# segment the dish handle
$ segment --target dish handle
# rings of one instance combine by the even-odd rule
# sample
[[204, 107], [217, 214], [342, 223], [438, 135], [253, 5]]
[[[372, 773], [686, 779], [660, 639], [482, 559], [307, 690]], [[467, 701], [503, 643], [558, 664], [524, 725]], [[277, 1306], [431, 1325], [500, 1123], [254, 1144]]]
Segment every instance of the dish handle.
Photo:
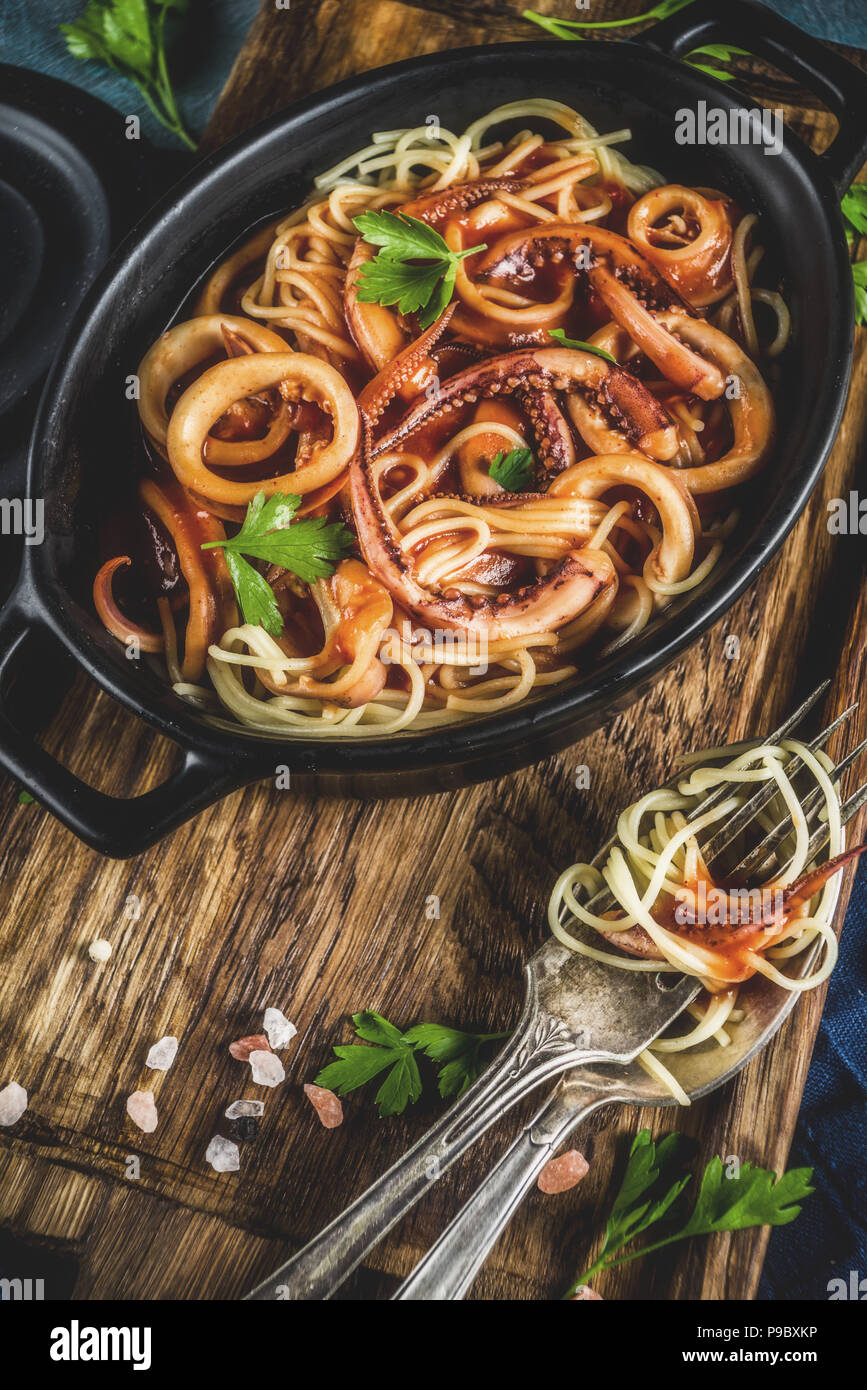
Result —
[[19, 587], [0, 611], [0, 768], [12, 777], [85, 843], [106, 856], [123, 859], [146, 850], [175, 828], [251, 778], [241, 775], [237, 764], [183, 746], [180, 766], [158, 787], [130, 799], [109, 795], [83, 782], [15, 724], [9, 714], [11, 671], [26, 647], [39, 631], [50, 632], [50, 623], [25, 600]]
[[845, 193], [867, 156], [867, 132], [858, 116], [867, 109], [867, 74], [808, 34], [755, 0], [694, 0], [690, 5], [645, 31], [637, 40], [671, 57], [679, 58], [711, 41], [742, 42], [750, 51], [770, 62], [820, 96], [839, 122], [837, 136], [819, 158], [840, 197]]

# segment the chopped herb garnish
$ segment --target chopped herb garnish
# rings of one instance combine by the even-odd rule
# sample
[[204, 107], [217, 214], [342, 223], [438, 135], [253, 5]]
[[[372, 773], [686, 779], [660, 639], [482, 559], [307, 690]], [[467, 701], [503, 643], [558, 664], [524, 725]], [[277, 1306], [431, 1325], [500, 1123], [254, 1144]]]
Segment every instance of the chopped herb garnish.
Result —
[[87, 6], [74, 22], [58, 26], [73, 57], [98, 62], [135, 84], [155, 118], [192, 150], [197, 146], [185, 129], [178, 110], [167, 68], [164, 27], [168, 11], [183, 12], [189, 0], [89, 0]]
[[855, 315], [857, 323], [867, 326], [867, 260], [855, 263], [852, 267], [855, 301]]
[[730, 82], [735, 80], [735, 74], [723, 71], [718, 68], [696, 60], [697, 58], [708, 57], [724, 62], [731, 63], [736, 56], [753, 57], [747, 50], [723, 43], [704, 45], [691, 51], [684, 57], [683, 61], [710, 76], [722, 82]]
[[522, 11], [522, 17], [539, 25], [557, 37], [569, 39], [581, 39], [582, 35], [576, 31], [583, 29], [593, 30], [634, 26], [649, 21], [663, 19], [686, 7], [693, 0], [661, 0], [648, 11], [636, 15], [618, 19], [598, 21], [581, 21], [560, 19], [541, 15], [531, 10]]
[[[620, 19], [597, 21], [568, 20], [541, 15], [531, 10], [524, 10], [522, 17], [535, 23], [556, 37], [566, 40], [580, 40], [585, 37], [581, 30], [600, 30], [634, 26], [651, 21], [664, 19], [689, 5], [693, 0], [662, 0], [646, 12]], [[704, 45], [693, 50], [684, 56], [683, 61], [720, 81], [726, 82], [734, 80], [734, 75], [696, 60], [701, 57], [709, 57], [729, 63], [735, 55], [751, 57], [748, 51], [724, 43]]]
[[[579, 1287], [602, 1270], [626, 1263], [670, 1244], [694, 1236], [766, 1225], [786, 1225], [797, 1217], [801, 1209], [798, 1203], [815, 1190], [809, 1185], [813, 1169], [805, 1168], [789, 1170], [778, 1179], [774, 1173], [745, 1162], [738, 1163], [729, 1177], [719, 1156], [712, 1159], [704, 1170], [697, 1200], [689, 1217], [680, 1223], [670, 1212], [692, 1177], [681, 1172], [684, 1144], [681, 1136], [673, 1132], [655, 1145], [647, 1128], [639, 1132], [632, 1144], [626, 1170], [607, 1223], [603, 1245], [594, 1263], [578, 1278], [563, 1297], [571, 1298]], [[664, 1220], [674, 1223], [659, 1240], [622, 1256], [617, 1253], [649, 1227]]]
[[18, 804], [24, 805], [35, 804], [36, 799], [30, 792], [23, 788], [19, 793], [17, 798]]
[[419, 1049], [439, 1067], [438, 1089], [444, 1099], [461, 1096], [485, 1069], [491, 1057], [485, 1055], [487, 1044], [505, 1039], [508, 1033], [481, 1034], [469, 1033], [439, 1024], [421, 1023], [408, 1030], [404, 1039]]
[[[867, 182], [852, 184], [841, 200], [841, 210], [847, 226], [846, 230], [847, 238], [852, 246], [856, 236], [867, 236]], [[867, 326], [867, 260], [852, 264], [855, 304], [855, 317], [858, 324]]]
[[841, 203], [841, 209], [844, 217], [854, 232], [860, 235], [867, 235], [867, 182], [852, 184], [843, 197]]
[[549, 330], [549, 336], [557, 341], [559, 345], [567, 348], [579, 350], [598, 356], [615, 366], [619, 365], [614, 357], [605, 350], [582, 340], [577, 340], [569, 338], [562, 329]]
[[489, 476], [508, 492], [518, 492], [524, 490], [533, 478], [535, 465], [532, 453], [528, 448], [518, 447], [507, 453], [500, 451], [490, 465]]
[[452, 251], [438, 232], [423, 222], [406, 214], [381, 211], [364, 213], [354, 219], [354, 224], [365, 241], [380, 248], [375, 258], [361, 266], [357, 294], [359, 302], [397, 305], [400, 314], [418, 313], [420, 327], [427, 328], [441, 316], [451, 299], [458, 265], [463, 259], [487, 248], [483, 244], [458, 252]]
[[336, 1060], [325, 1067], [316, 1078], [316, 1084], [344, 1095], [365, 1085], [383, 1072], [388, 1071], [375, 1097], [381, 1116], [401, 1114], [409, 1103], [415, 1103], [422, 1095], [422, 1079], [414, 1053], [420, 1051], [436, 1063], [439, 1069], [439, 1093], [444, 1098], [459, 1096], [475, 1080], [489, 1060], [484, 1055], [486, 1045], [504, 1039], [508, 1034], [483, 1034], [467, 1033], [440, 1024], [420, 1023], [404, 1033], [378, 1013], [368, 1010], [352, 1016], [357, 1036], [370, 1045], [352, 1044], [335, 1046]]
[[352, 532], [341, 523], [327, 524], [323, 517], [292, 520], [301, 501], [299, 496], [276, 493], [266, 500], [264, 492], [259, 492], [249, 505], [242, 527], [235, 536], [224, 541], [204, 543], [202, 549], [222, 548], [245, 622], [260, 626], [276, 637], [283, 631], [283, 619], [273, 591], [264, 577], [244, 557], [257, 558], [290, 571], [307, 583], [330, 576], [336, 567], [350, 552], [354, 542]]

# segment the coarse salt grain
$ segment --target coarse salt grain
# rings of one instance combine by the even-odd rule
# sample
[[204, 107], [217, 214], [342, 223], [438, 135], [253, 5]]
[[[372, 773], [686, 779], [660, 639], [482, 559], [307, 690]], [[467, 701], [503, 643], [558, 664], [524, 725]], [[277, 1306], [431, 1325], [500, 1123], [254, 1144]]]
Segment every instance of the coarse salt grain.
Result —
[[272, 1050], [285, 1049], [297, 1034], [297, 1029], [278, 1008], [269, 1007], [264, 1012], [264, 1028]]
[[540, 1172], [537, 1184], [540, 1191], [549, 1195], [563, 1192], [577, 1185], [586, 1175], [589, 1170], [589, 1165], [583, 1155], [578, 1150], [570, 1150], [549, 1161]]
[[158, 1118], [153, 1092], [148, 1091], [136, 1091], [127, 1098], [126, 1105], [127, 1112], [132, 1121], [145, 1133], [153, 1132], [157, 1128]]
[[112, 953], [112, 948], [111, 943], [104, 939], [98, 938], [91, 942], [88, 948], [88, 954], [91, 960], [97, 963], [104, 963], [109, 959]]
[[226, 1118], [230, 1120], [247, 1117], [260, 1117], [264, 1112], [264, 1102], [257, 1100], [240, 1099], [230, 1104], [224, 1113]]
[[603, 1301], [602, 1297], [589, 1286], [581, 1285], [571, 1301]]
[[8, 1127], [15, 1124], [21, 1117], [27, 1108], [28, 1098], [26, 1090], [16, 1082], [12, 1082], [0, 1091], [0, 1126]]
[[320, 1087], [314, 1084], [307, 1083], [303, 1087], [304, 1092], [316, 1111], [323, 1126], [329, 1129], [337, 1127], [343, 1122], [343, 1110], [341, 1101], [335, 1093], [325, 1088]]
[[205, 1155], [206, 1160], [215, 1171], [219, 1172], [238, 1171], [240, 1167], [240, 1153], [236, 1144], [220, 1135], [215, 1135], [208, 1144]]
[[237, 1060], [248, 1061], [251, 1053], [257, 1050], [270, 1051], [270, 1045], [264, 1034], [252, 1035], [237, 1040], [229, 1044], [230, 1055]]
[[252, 1080], [257, 1084], [273, 1087], [285, 1081], [285, 1071], [282, 1064], [272, 1051], [254, 1050], [249, 1054], [249, 1061], [251, 1068]]
[[165, 1036], [150, 1048], [145, 1063], [148, 1068], [164, 1071], [168, 1070], [174, 1061], [177, 1054], [179, 1043], [175, 1036]]

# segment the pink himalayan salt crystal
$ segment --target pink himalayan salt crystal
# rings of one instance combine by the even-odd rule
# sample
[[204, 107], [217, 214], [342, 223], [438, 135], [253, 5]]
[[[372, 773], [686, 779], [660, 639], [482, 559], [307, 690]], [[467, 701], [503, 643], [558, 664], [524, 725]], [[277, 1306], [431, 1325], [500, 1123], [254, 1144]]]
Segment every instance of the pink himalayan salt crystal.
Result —
[[244, 1037], [229, 1044], [229, 1051], [233, 1058], [242, 1061], [248, 1061], [252, 1052], [257, 1051], [271, 1051], [270, 1045], [267, 1037], [263, 1034]]
[[563, 1192], [577, 1185], [586, 1175], [589, 1170], [589, 1163], [578, 1150], [570, 1150], [549, 1161], [541, 1171], [537, 1183], [539, 1190], [546, 1194], [555, 1194]]
[[601, 1296], [590, 1287], [586, 1285], [581, 1285], [571, 1301], [604, 1301]]
[[327, 1089], [307, 1082], [303, 1087], [304, 1092], [316, 1111], [323, 1127], [330, 1129], [338, 1127], [343, 1121], [343, 1110], [341, 1101], [335, 1093]]
[[127, 1113], [134, 1123], [145, 1133], [153, 1132], [157, 1128], [158, 1118], [153, 1093], [149, 1091], [136, 1091], [127, 1098], [126, 1105]]
[[278, 1057], [271, 1050], [254, 1050], [249, 1054], [249, 1059], [253, 1083], [273, 1087], [279, 1085], [285, 1080], [285, 1071]]
[[16, 1082], [12, 1082], [0, 1091], [0, 1126], [7, 1127], [13, 1125], [21, 1118], [27, 1107], [28, 1099], [26, 1090]]

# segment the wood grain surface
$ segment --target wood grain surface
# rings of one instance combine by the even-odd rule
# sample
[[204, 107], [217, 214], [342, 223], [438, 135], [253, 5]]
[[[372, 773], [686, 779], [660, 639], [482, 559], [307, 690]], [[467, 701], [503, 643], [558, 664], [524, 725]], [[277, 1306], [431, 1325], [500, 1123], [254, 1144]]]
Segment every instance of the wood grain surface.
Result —
[[[48, 1278], [48, 1295], [82, 1298], [230, 1298], [240, 1295], [316, 1232], [424, 1130], [440, 1103], [425, 1099], [405, 1117], [380, 1122], [368, 1099], [349, 1097], [342, 1129], [322, 1131], [301, 1090], [349, 1033], [346, 1014], [371, 1006], [404, 1025], [423, 1019], [502, 1030], [515, 1019], [521, 998], [521, 962], [543, 940], [548, 892], [561, 867], [594, 851], [622, 806], [666, 777], [678, 751], [769, 727], [822, 673], [835, 676], [825, 713], [839, 709], [863, 688], [867, 598], [858, 538], [828, 536], [826, 502], [855, 488], [867, 414], [867, 353], [860, 333], [848, 409], [830, 463], [800, 523], [757, 585], [641, 702], [590, 739], [526, 772], [455, 794], [384, 803], [310, 799], [264, 784], [238, 792], [134, 861], [104, 861], [4, 782], [0, 801], [0, 1086], [15, 1078], [30, 1092], [30, 1108], [17, 1126], [0, 1134], [0, 1263], [6, 1273]], [[600, 1111], [578, 1140], [592, 1167], [579, 1189], [555, 1198], [533, 1194], [498, 1244], [472, 1292], [477, 1299], [552, 1298], [588, 1260], [631, 1137], [643, 1123], [659, 1133], [676, 1126], [698, 1137], [702, 1156], [733, 1154], [780, 1170], [785, 1164], [824, 997], [822, 990], [806, 995], [774, 1044], [735, 1081], [686, 1112]], [[303, 94], [384, 61], [489, 40], [527, 37], [516, 3], [396, 3], [392, 0], [295, 0], [287, 11], [266, 0], [205, 135], [209, 148]], [[173, 764], [173, 749], [78, 675], [43, 737], [47, 747], [88, 781], [121, 796], [159, 784]], [[757, 1292], [767, 1230], [690, 1243], [599, 1278], [605, 1298], [743, 1298]], [[508, 1145], [522, 1116], [515, 1113], [497, 1127], [377, 1250], [343, 1296], [384, 1298], [430, 1244], [491, 1161]], [[248, 1068], [227, 1054], [231, 1039], [260, 1029], [262, 1008], [279, 1005], [298, 1026], [283, 1086], [267, 1093], [246, 1084]], [[266, 1109], [258, 1138], [243, 1150], [240, 1174], [215, 1175], [203, 1152], [232, 1099], [264, 1095]], [[125, 1118], [124, 1098], [139, 1087], [154, 1089], [161, 1123], [144, 1136]], [[179, 1058], [165, 1075], [143, 1067], [149, 1046], [167, 1032], [180, 1037]], [[793, 104], [800, 128], [821, 145], [832, 127], [826, 113]], [[842, 753], [867, 734], [867, 714], [860, 712], [834, 750]], [[86, 948], [98, 936], [114, 946], [108, 964], [94, 965]], [[740, 638], [739, 659], [724, 657], [725, 634]], [[626, 4], [603, 0], [598, 14], [624, 15]], [[575, 787], [580, 765], [590, 768], [590, 789]], [[816, 1297], [824, 1297], [825, 1272], [817, 1271]]]

